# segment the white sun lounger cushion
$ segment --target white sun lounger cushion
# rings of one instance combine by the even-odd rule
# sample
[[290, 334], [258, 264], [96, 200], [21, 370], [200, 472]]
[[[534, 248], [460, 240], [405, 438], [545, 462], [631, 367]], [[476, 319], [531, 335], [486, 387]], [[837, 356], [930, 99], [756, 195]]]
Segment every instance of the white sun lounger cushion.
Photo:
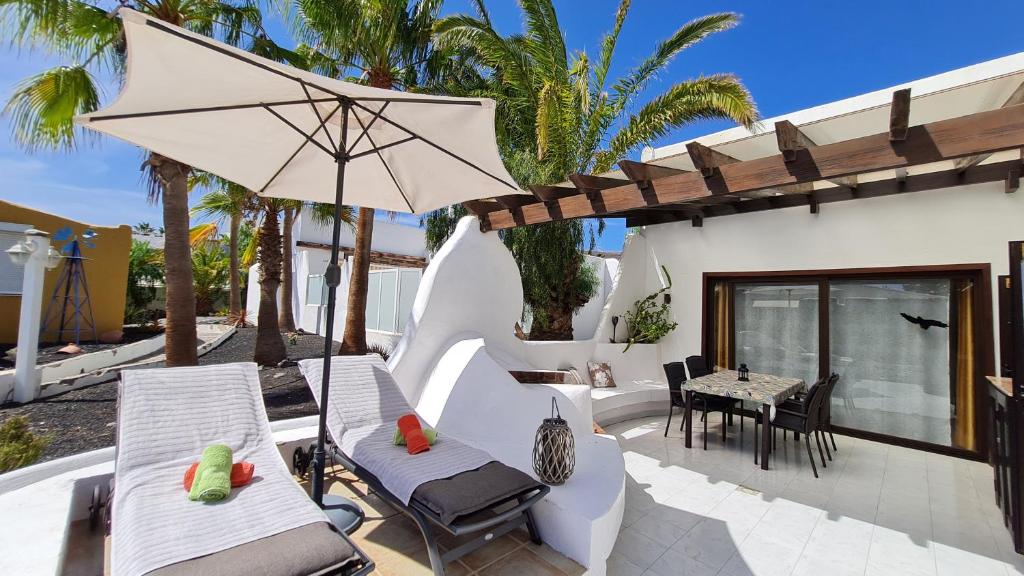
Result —
[[[316, 522], [328, 522], [327, 517], [309, 498], [288, 471], [273, 440], [263, 402], [256, 364], [243, 363], [212, 366], [124, 371], [121, 378], [112, 534], [112, 575], [135, 576], [182, 561], [204, 556]], [[210, 503], [188, 501], [182, 478], [189, 465], [199, 459], [204, 447], [216, 443], [226, 444], [234, 451], [234, 462], [246, 460], [256, 465], [253, 481], [243, 488], [233, 489], [226, 500]]]
[[[487, 452], [471, 447], [445, 435], [443, 430], [439, 430], [439, 439], [429, 451], [410, 456], [404, 446], [394, 446], [393, 440], [398, 418], [413, 411], [381, 358], [376, 354], [362, 356], [340, 356], [332, 358], [328, 411], [328, 427], [335, 441], [346, 455], [379, 479], [386, 489], [407, 505], [417, 487], [429, 481], [452, 477], [459, 473], [477, 469], [494, 460]], [[322, 378], [322, 359], [300, 360], [299, 366], [319, 404]]]

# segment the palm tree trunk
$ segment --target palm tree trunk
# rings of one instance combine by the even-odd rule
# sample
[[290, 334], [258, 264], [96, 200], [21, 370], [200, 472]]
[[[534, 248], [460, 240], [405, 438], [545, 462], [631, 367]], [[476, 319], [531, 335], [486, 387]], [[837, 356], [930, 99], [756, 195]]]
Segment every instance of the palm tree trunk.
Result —
[[356, 231], [353, 265], [348, 296], [346, 319], [340, 354], [359, 355], [366, 354], [366, 330], [365, 313], [367, 298], [368, 282], [374, 213], [373, 209], [360, 207]]
[[572, 325], [573, 315], [573, 311], [570, 307], [568, 310], [561, 306], [553, 306], [549, 309], [545, 310], [545, 315], [548, 320], [542, 327], [535, 321], [530, 330], [529, 339], [532, 341], [569, 341], [573, 340], [573, 329]]
[[241, 213], [233, 213], [230, 218], [229, 245], [229, 313], [231, 320], [240, 323], [245, 321], [242, 316], [241, 305], [240, 271], [238, 238], [242, 219]]
[[277, 292], [280, 285], [281, 269], [281, 241], [277, 211], [269, 206], [265, 208], [261, 228], [258, 257], [260, 268], [260, 300], [257, 320], [258, 324], [254, 358], [255, 363], [265, 366], [275, 366], [288, 357], [278, 324]]
[[[350, 355], [366, 355], [366, 319], [365, 319], [373, 225], [374, 209], [360, 207], [356, 231], [352, 273], [350, 280], [346, 318], [340, 353]], [[390, 68], [372, 68], [369, 72], [370, 85], [377, 88], [392, 89], [394, 82]]]
[[187, 180], [190, 168], [184, 164], [153, 154], [148, 161], [161, 187], [165, 235], [164, 246], [166, 302], [165, 342], [166, 366], [188, 366], [197, 365], [196, 308], [189, 237], [189, 214]]
[[283, 259], [280, 295], [280, 307], [279, 326], [281, 331], [290, 333], [296, 331], [293, 303], [293, 265], [292, 232], [296, 211], [290, 207], [286, 207], [283, 212], [282, 251], [282, 259]]

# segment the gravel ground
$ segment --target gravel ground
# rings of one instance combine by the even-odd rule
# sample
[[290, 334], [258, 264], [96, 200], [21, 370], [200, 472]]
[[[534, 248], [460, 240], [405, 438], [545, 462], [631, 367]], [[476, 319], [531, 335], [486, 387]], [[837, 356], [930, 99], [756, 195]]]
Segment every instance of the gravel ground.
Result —
[[[113, 445], [115, 441], [117, 384], [115, 380], [23, 405], [6, 405], [0, 408], [0, 424], [14, 416], [26, 416], [34, 432], [51, 436], [52, 440], [39, 461], [43, 461]], [[259, 370], [265, 403], [270, 420], [279, 420], [315, 414], [317, 410], [311, 394], [296, 366], [281, 368], [270, 368]], [[255, 344], [256, 328], [241, 328], [222, 344], [199, 359], [201, 366], [251, 360]], [[320, 357], [323, 352], [324, 339], [320, 335], [298, 335], [296, 344], [286, 346], [290, 360]], [[163, 363], [155, 363], [146, 367], [159, 367]]]

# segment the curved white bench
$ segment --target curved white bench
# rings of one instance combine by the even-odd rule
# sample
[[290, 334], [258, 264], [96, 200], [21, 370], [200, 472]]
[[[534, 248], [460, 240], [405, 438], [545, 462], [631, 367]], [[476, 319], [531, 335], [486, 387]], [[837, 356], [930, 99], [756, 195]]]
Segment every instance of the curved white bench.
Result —
[[594, 361], [609, 363], [616, 384], [615, 388], [595, 388], [591, 389], [592, 410], [595, 421], [602, 426], [634, 418], [656, 414], [666, 413], [670, 396], [667, 383], [664, 379], [660, 350], [658, 344], [636, 344], [625, 350], [626, 345], [621, 343], [597, 343], [593, 351]]
[[591, 388], [591, 400], [594, 420], [601, 426], [606, 426], [614, 423], [645, 416], [667, 413], [670, 395], [666, 383], [651, 380], [631, 381], [617, 381], [617, 386], [613, 388]]

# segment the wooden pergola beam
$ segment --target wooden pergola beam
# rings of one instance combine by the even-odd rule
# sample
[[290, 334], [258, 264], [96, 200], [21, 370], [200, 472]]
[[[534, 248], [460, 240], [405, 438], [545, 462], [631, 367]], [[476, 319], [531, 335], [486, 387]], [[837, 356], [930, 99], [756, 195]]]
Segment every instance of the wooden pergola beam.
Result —
[[[811, 206], [812, 213], [821, 204], [907, 193], [943, 189], [968, 184], [1000, 182], [1015, 170], [1019, 180], [1021, 167], [1020, 161], [1008, 161], [999, 163], [976, 166], [963, 171], [952, 169], [935, 172], [863, 183], [856, 191], [842, 188], [819, 189], [812, 195], [787, 195], [746, 201], [722, 207], [705, 207], [702, 214], [706, 218], [741, 213], [748, 213], [773, 209], [807, 205]], [[642, 226], [690, 219], [682, 215], [662, 215], [645, 221], [647, 214], [627, 213], [627, 226]]]
[[[992, 154], [983, 154], [956, 159], [955, 164], [956, 168], [962, 170], [980, 163], [989, 158]], [[1001, 106], [1006, 107], [1013, 106], [1024, 103], [1024, 82], [1022, 82]]]
[[621, 186], [628, 183], [628, 180], [599, 176], [583, 174], [578, 174], [570, 175], [569, 180], [580, 190], [587, 194]]
[[[795, 161], [799, 151], [818, 146], [815, 142], [795, 125], [787, 120], [782, 120], [775, 123], [775, 131], [779, 150], [783, 154], [784, 161], [789, 162]], [[837, 185], [851, 188], [855, 188], [857, 184], [857, 176], [847, 176], [829, 180]]]
[[909, 128], [909, 120], [911, 100], [911, 88], [906, 88], [893, 92], [890, 114], [889, 137], [890, 141], [901, 141], [906, 140]]
[[508, 210], [515, 210], [525, 205], [529, 204], [536, 203], [537, 199], [530, 195], [520, 194], [507, 195], [494, 197], [494, 200]]
[[463, 201], [463, 206], [472, 214], [479, 217], [493, 212], [500, 211], [504, 209], [502, 205], [496, 202], [483, 200], [469, 200], [464, 202]]
[[695, 167], [701, 174], [705, 178], [711, 178], [718, 174], [721, 167], [741, 161], [731, 156], [694, 141], [686, 144], [686, 148], [690, 158]]
[[[1024, 104], [1023, 104], [908, 128], [906, 140], [894, 146], [887, 132], [810, 148], [795, 161], [785, 162], [781, 154], [722, 166], [719, 178], [708, 180], [698, 173], [685, 173], [653, 180], [650, 190], [660, 204], [678, 203], [839, 177], [923, 164], [1024, 147]], [[522, 206], [522, 225], [506, 210], [492, 211], [481, 217], [486, 220], [485, 228], [498, 229], [597, 214], [586, 196], [578, 195], [557, 200], [558, 216], [553, 218], [543, 203]], [[620, 212], [649, 205], [648, 201], [635, 182], [600, 191], [607, 212]], [[858, 185], [858, 193], [866, 184]]]
[[629, 179], [637, 183], [645, 182], [649, 183], [655, 179], [686, 173], [686, 170], [627, 160], [622, 160], [618, 162], [618, 166]]
[[579, 189], [559, 186], [535, 185], [529, 187], [530, 191], [539, 199], [544, 202], [553, 202], [566, 197], [574, 196], [580, 193]]

